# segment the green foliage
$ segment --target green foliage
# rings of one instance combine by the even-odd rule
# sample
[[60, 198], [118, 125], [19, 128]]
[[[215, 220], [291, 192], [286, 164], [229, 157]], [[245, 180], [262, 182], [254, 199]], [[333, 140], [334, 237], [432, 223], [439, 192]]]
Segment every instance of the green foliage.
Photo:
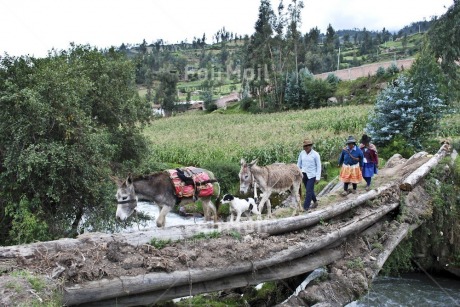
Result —
[[441, 86], [444, 82], [444, 77], [438, 64], [431, 54], [429, 54], [427, 49], [424, 49], [414, 63], [409, 71], [409, 75], [413, 85], [413, 94], [417, 101], [417, 105], [422, 107], [422, 111], [418, 115], [414, 124], [412, 134], [422, 140], [427, 139], [428, 136], [433, 135], [439, 128], [440, 121], [444, 114], [445, 110], [444, 100], [442, 98], [446, 96], [441, 93]]
[[380, 68], [379, 66], [376, 72], [376, 76], [379, 77], [383, 77], [385, 74], [385, 70], [384, 68], [380, 66]]
[[204, 233], [200, 233], [196, 234], [191, 238], [197, 240], [208, 239], [212, 239], [219, 238], [221, 235], [222, 234], [218, 231], [212, 231], [214, 232]]
[[432, 198], [432, 208], [431, 219], [425, 222], [425, 223], [416, 234], [414, 250], [419, 253], [423, 253], [427, 256], [419, 261], [423, 267], [431, 267], [438, 269], [446, 265], [459, 265], [460, 253], [460, 226], [458, 222], [460, 215], [460, 182], [460, 159], [456, 159], [454, 164], [449, 157], [442, 160], [435, 169], [431, 171], [425, 180], [425, 186], [428, 193]]
[[166, 240], [159, 239], [155, 238], [152, 238], [149, 243], [151, 245], [158, 249], [162, 249], [168, 245], [171, 244], [172, 241], [170, 239]]
[[404, 240], [395, 248], [390, 256], [385, 263], [381, 270], [381, 274], [387, 276], [398, 276], [403, 273], [411, 272], [414, 269], [411, 260], [413, 256], [412, 249], [412, 242], [409, 240]]
[[236, 231], [231, 231], [229, 234], [230, 236], [239, 241], [241, 241], [242, 238], [241, 233], [240, 233]]
[[349, 269], [363, 269], [364, 267], [364, 263], [360, 256], [358, 257], [353, 260], [348, 261], [347, 264], [346, 264]]
[[177, 88], [178, 78], [175, 73], [167, 72], [162, 72], [158, 75], [159, 85], [156, 91], [155, 98], [155, 102], [161, 105], [161, 106], [165, 112], [165, 114], [170, 115], [176, 108], [175, 102], [177, 101]]
[[218, 180], [221, 188], [221, 194], [225, 193], [235, 193], [235, 182], [238, 178], [238, 176], [240, 169], [239, 164], [222, 161], [216, 161], [210, 161], [202, 164], [201, 167], [206, 169], [213, 170], [214, 174]]
[[332, 85], [332, 86], [336, 87], [340, 81], [339, 77], [338, 77], [334, 74], [333, 73], [329, 73], [327, 77], [326, 81]]
[[327, 99], [333, 95], [336, 85], [332, 84], [327, 81], [319, 79], [307, 79], [302, 81], [302, 86], [304, 91], [303, 102], [304, 107], [309, 108], [317, 108], [325, 105]]
[[[245, 111], [249, 111], [250, 113], [252, 109], [253, 110], [253, 107], [255, 104], [251, 98], [243, 98], [240, 102], [240, 107]], [[251, 112], [253, 113], [255, 112]]]
[[390, 76], [393, 76], [397, 74], [398, 72], [399, 74], [399, 68], [395, 65], [397, 64], [392, 63], [386, 70], [386, 74]]
[[[113, 184], [108, 179], [108, 175], [114, 170], [122, 169], [125, 162], [138, 163], [145, 154], [146, 140], [140, 133], [143, 124], [148, 120], [151, 113], [149, 106], [140, 100], [135, 87], [132, 63], [119, 53], [110, 50], [103, 53], [88, 46], [72, 46], [69, 50], [54, 54], [42, 59], [5, 57], [0, 59], [0, 135], [1, 195], [3, 203], [1, 215], [5, 217], [0, 222], [0, 229], [12, 231], [0, 231], [0, 244], [26, 243], [37, 240], [76, 235], [78, 227], [90, 226], [93, 230], [110, 227], [113, 215]], [[79, 223], [85, 214], [85, 225]]]
[[434, 54], [433, 58], [440, 59], [441, 67], [443, 71], [447, 76], [446, 80], [449, 91], [447, 92], [448, 96], [447, 102], [451, 103], [459, 100], [460, 94], [460, 78], [459, 69], [457, 63], [460, 58], [460, 1], [455, 0], [452, 5], [448, 8], [447, 12], [435, 21], [432, 27], [429, 29], [428, 36], [430, 48]]
[[379, 157], [381, 157], [385, 159], [388, 159], [392, 157], [395, 153], [399, 153], [402, 157], [406, 158], [406, 159], [411, 157], [416, 151], [414, 147], [412, 145], [408, 144], [406, 140], [400, 135], [396, 135], [386, 146], [379, 148]]
[[[45, 241], [52, 239], [49, 234], [47, 223], [43, 219], [43, 213], [37, 203], [31, 204], [26, 198], [22, 198], [19, 204], [19, 208], [12, 208], [10, 205], [5, 208], [6, 215], [12, 217], [12, 227], [10, 231], [10, 241], [20, 243], [24, 242]], [[31, 208], [37, 208], [36, 212], [31, 212]]]
[[229, 216], [230, 214], [230, 205], [228, 204], [220, 204], [218, 207], [217, 214], [218, 212], [218, 216], [225, 217]]

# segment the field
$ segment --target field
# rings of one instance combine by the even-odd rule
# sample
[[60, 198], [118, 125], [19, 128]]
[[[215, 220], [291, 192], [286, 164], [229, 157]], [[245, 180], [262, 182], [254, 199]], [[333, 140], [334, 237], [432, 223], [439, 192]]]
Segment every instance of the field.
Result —
[[233, 163], [238, 163], [242, 157], [248, 160], [258, 158], [261, 165], [277, 162], [296, 162], [304, 138], [311, 138], [315, 143], [315, 149], [321, 154], [323, 161], [336, 160], [339, 153], [348, 135], [354, 135], [357, 139], [363, 133], [371, 106], [367, 105], [359, 106], [335, 107], [302, 111], [265, 114], [222, 114], [218, 112], [209, 114], [194, 112], [190, 112], [172, 117], [155, 120], [146, 128], [145, 133], [152, 140], [151, 159], [160, 162], [170, 162], [185, 165], [203, 165], [214, 161]]
[[[145, 129], [145, 133], [152, 143], [149, 153], [149, 161], [156, 162], [201, 166], [217, 163], [225, 163], [238, 165], [241, 158], [248, 160], [259, 158], [259, 165], [264, 165], [276, 162], [296, 162], [304, 138], [311, 138], [315, 143], [314, 147], [320, 154], [323, 162], [335, 163], [347, 137], [352, 135], [359, 139], [363, 133], [369, 114], [373, 109], [373, 105], [368, 105], [331, 107], [318, 109], [265, 114], [250, 114], [239, 112], [237, 104], [233, 109], [221, 110], [212, 113], [194, 112], [186, 112], [172, 117], [155, 120]], [[441, 138], [450, 136], [455, 137], [460, 135], [460, 114], [453, 112], [444, 118], [437, 136]]]

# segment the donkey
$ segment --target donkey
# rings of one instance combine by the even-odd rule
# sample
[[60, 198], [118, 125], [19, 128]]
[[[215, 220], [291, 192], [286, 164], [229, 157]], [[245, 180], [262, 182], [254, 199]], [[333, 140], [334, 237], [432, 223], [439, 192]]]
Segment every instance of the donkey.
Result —
[[269, 197], [274, 193], [281, 193], [289, 190], [291, 193], [290, 198], [295, 200], [296, 205], [294, 215], [299, 211], [296, 210], [302, 211], [299, 194], [302, 182], [302, 172], [296, 164], [291, 164], [277, 163], [266, 166], [257, 166], [257, 159], [248, 164], [243, 158], [240, 162], [241, 167], [239, 175], [240, 181], [240, 193], [246, 194], [251, 184], [257, 184], [257, 186], [262, 192], [262, 197], [259, 204], [259, 212], [262, 212], [264, 204], [267, 203], [268, 218], [271, 218], [271, 205]]
[[137, 203], [137, 199], [143, 199], [157, 204], [160, 208], [160, 212], [156, 221], [157, 227], [165, 227], [165, 218], [168, 212], [177, 204], [185, 204], [192, 203], [198, 200], [202, 201], [204, 214], [206, 221], [210, 220], [209, 210], [211, 210], [214, 217], [213, 219], [216, 224], [217, 220], [217, 212], [216, 207], [213, 203], [211, 198], [214, 197], [218, 198], [220, 194], [220, 186], [212, 172], [202, 169], [198, 169], [207, 173], [212, 180], [213, 188], [213, 195], [195, 198], [193, 197], [177, 197], [174, 186], [167, 171], [159, 172], [147, 175], [143, 175], [136, 177], [132, 177], [130, 173], [125, 181], [111, 175], [112, 180], [116, 183], [118, 189], [116, 195], [118, 206], [117, 204], [116, 218], [120, 220], [125, 220], [136, 211]]

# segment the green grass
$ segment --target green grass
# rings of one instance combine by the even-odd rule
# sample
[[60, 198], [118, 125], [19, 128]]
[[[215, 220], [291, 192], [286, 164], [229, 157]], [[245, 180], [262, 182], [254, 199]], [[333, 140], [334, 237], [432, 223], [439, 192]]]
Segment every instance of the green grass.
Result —
[[150, 242], [150, 246], [151, 245], [158, 249], [161, 249], [165, 247], [170, 244], [171, 244], [172, 241], [170, 240], [161, 240], [163, 239], [152, 238]]
[[196, 234], [191, 238], [197, 240], [216, 238], [219, 238], [221, 235], [221, 233], [217, 231], [212, 231], [214, 232], [206, 233], [200, 233]]

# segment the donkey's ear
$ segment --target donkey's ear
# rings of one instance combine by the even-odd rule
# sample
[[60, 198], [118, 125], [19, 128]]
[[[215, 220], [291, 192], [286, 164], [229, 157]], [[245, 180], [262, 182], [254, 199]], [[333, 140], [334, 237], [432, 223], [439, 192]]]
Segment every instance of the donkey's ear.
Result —
[[258, 159], [254, 159], [250, 164], [249, 162], [249, 166], [251, 166], [255, 165], [258, 161]]
[[126, 183], [128, 184], [132, 184], [133, 182], [132, 178], [132, 174], [130, 173], [128, 173], [128, 178], [127, 176]]
[[240, 161], [240, 165], [243, 166], [245, 163], [246, 165], [246, 162], [244, 158], [243, 157]]

